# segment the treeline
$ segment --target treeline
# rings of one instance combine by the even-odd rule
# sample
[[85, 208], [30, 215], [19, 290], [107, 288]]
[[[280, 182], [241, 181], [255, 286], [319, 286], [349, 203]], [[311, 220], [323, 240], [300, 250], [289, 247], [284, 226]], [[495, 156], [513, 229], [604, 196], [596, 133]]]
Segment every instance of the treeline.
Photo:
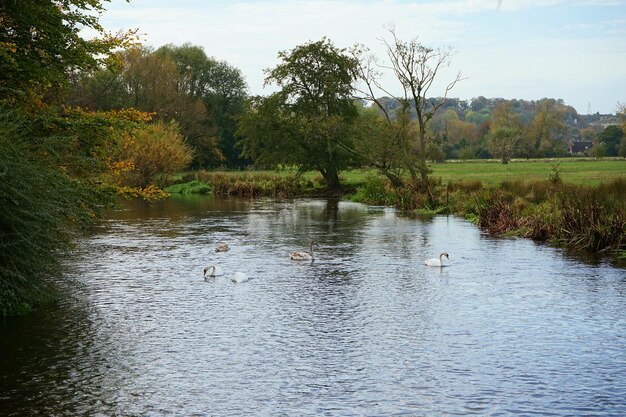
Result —
[[[615, 124], [607, 126], [599, 123], [599, 115], [579, 115], [573, 107], [567, 105], [561, 100], [550, 99], [546, 98], [534, 101], [526, 100], [478, 97], [468, 101], [451, 98], [446, 99], [445, 104], [437, 112], [429, 125], [435, 145], [432, 151], [431, 160], [441, 161], [447, 159], [500, 158], [505, 163], [513, 157], [524, 158], [533, 158], [575, 156], [626, 156], [626, 141], [623, 141], [624, 133], [619, 117], [606, 118]], [[399, 106], [398, 100], [386, 98], [385, 103], [388, 110], [392, 111]], [[575, 145], [584, 142], [584, 147]]]
[[[280, 149], [271, 159], [245, 152], [251, 147], [250, 132], [244, 133], [251, 113], [258, 112], [260, 102], [268, 103], [269, 97], [249, 97], [244, 79], [240, 71], [227, 63], [208, 56], [201, 47], [190, 44], [180, 46], [166, 45], [155, 50], [137, 46], [116, 53], [110, 57], [108, 64], [92, 71], [74, 74], [65, 104], [95, 111], [132, 108], [150, 113], [158, 120], [177, 123], [184, 138], [193, 151], [192, 168], [240, 168], [255, 164], [266, 168], [279, 163], [299, 163], [292, 158], [280, 156]], [[617, 124], [608, 126], [593, 122], [593, 116], [578, 115], [575, 109], [560, 100], [546, 98], [535, 101], [478, 97], [468, 101], [447, 97], [429, 97], [423, 96], [423, 110], [433, 114], [425, 124], [427, 160], [440, 162], [446, 159], [500, 158], [505, 163], [514, 157], [527, 158], [578, 156], [626, 156], [626, 143], [623, 128]], [[368, 130], [375, 131], [369, 110], [375, 109], [379, 117], [398, 120], [404, 117], [418, 126], [416, 108], [405, 104], [406, 98], [385, 96], [363, 100], [354, 84], [360, 81], [358, 76], [349, 75], [345, 97], [334, 97], [335, 102], [345, 99], [359, 121], [351, 124], [370, 124]], [[307, 70], [319, 83], [305, 94], [312, 100], [315, 94], [327, 94], [324, 90], [337, 80], [324, 82], [324, 75]], [[286, 146], [285, 151], [295, 153], [297, 147], [289, 146], [288, 131], [282, 130], [277, 133]], [[312, 43], [295, 48], [292, 53], [309, 48], [309, 64], [319, 59], [311, 49]], [[358, 64], [347, 61], [335, 70], [356, 71]], [[268, 69], [267, 84], [283, 82]], [[304, 77], [304, 69], [298, 73], [290, 70], [289, 76]], [[337, 59], [343, 52], [349, 59], [350, 52], [338, 49]], [[280, 115], [269, 115], [278, 125]], [[348, 161], [346, 166], [359, 165], [359, 161]], [[371, 139], [357, 139], [370, 146]], [[290, 112], [296, 108], [296, 102], [290, 102]], [[285, 51], [278, 59], [290, 58]], [[297, 82], [305, 86], [303, 78]], [[309, 168], [318, 169], [307, 162]], [[294, 92], [285, 90], [287, 96]], [[326, 39], [329, 47], [335, 47]], [[360, 163], [368, 163], [363, 157]]]
[[131, 108], [152, 114], [154, 118], [166, 123], [175, 122], [194, 154], [191, 166], [195, 168], [208, 168], [220, 165], [238, 167], [251, 162], [240, 158], [239, 153], [234, 147], [235, 141], [236, 119], [242, 114], [247, 94], [245, 81], [240, 71], [227, 63], [207, 56], [202, 47], [186, 44], [181, 46], [167, 45], [155, 50], [139, 46], [133, 47], [111, 55], [106, 66], [102, 66], [92, 71], [79, 73], [72, 78], [69, 93], [65, 100], [66, 105], [82, 107], [94, 111], [104, 111]]

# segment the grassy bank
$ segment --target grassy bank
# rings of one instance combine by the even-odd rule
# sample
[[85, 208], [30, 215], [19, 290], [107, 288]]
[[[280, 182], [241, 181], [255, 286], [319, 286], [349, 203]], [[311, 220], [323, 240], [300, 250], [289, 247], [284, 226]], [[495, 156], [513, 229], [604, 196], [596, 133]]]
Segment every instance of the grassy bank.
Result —
[[[597, 160], [590, 158], [561, 159], [513, 160], [510, 164], [503, 165], [499, 161], [491, 160], [448, 161], [444, 163], [431, 164], [432, 172], [431, 177], [440, 179], [445, 184], [452, 182], [465, 181], [471, 182], [478, 181], [486, 185], [497, 185], [506, 181], [517, 180], [521, 178], [525, 181], [539, 181], [546, 180], [557, 171], [565, 184], [571, 184], [595, 186], [617, 178], [626, 178], [626, 159], [605, 159]], [[278, 170], [232, 171], [220, 171], [208, 172], [202, 171], [179, 174], [176, 178], [176, 182], [186, 182], [195, 179], [207, 180], [211, 175], [221, 175], [226, 179], [233, 180], [243, 178], [253, 179], [257, 177], [268, 178], [297, 177], [296, 169], [285, 169]], [[355, 169], [341, 173], [341, 183], [349, 187], [363, 186], [369, 177], [376, 175], [376, 171], [372, 169]], [[315, 172], [307, 172], [298, 177], [309, 183], [310, 188], [316, 188], [323, 187], [323, 180], [320, 174]]]
[[215, 172], [200, 171], [183, 174], [177, 178], [176, 183], [165, 189], [170, 194], [202, 194], [211, 193], [217, 195], [233, 195], [247, 197], [267, 196], [284, 198], [306, 194], [324, 186], [302, 176], [298, 176], [290, 172], [274, 173], [266, 172]]
[[504, 181], [496, 185], [484, 184], [480, 181], [459, 181], [446, 184], [439, 183], [434, 186], [434, 201], [430, 201], [427, 197], [412, 187], [394, 188], [383, 178], [371, 177], [352, 199], [356, 201], [372, 204], [390, 205], [407, 210], [429, 211], [433, 213], [445, 212], [462, 216], [474, 222], [483, 229], [494, 235], [507, 236], [520, 236], [551, 243], [573, 249], [597, 253], [607, 253], [622, 258], [626, 258], [626, 178], [616, 178], [596, 187], [563, 183], [558, 175], [553, 175], [551, 180], [531, 181], [524, 180]]

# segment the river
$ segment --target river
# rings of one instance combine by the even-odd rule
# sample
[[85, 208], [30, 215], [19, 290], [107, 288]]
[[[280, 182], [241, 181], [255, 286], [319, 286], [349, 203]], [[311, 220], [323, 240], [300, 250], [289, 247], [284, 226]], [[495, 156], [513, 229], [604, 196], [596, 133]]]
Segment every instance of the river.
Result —
[[[170, 199], [156, 203], [126, 202], [91, 234], [77, 243], [76, 256], [67, 264], [69, 283], [59, 304], [20, 319], [5, 319], [0, 326], [0, 414], [6, 416], [45, 415], [240, 416], [541, 415], [626, 416], [626, 272], [607, 263], [574, 258], [564, 251], [524, 239], [493, 238], [465, 220], [451, 216], [424, 218], [390, 209], [334, 200], [252, 200], [206, 198]], [[314, 263], [290, 261], [289, 251], [308, 250], [311, 239], [319, 243]], [[424, 260], [448, 251], [450, 259], [446, 268], [425, 267]], [[203, 268], [219, 264], [225, 275], [203, 280]], [[252, 278], [236, 285], [228, 277], [237, 270]], [[219, 254], [213, 250], [218, 242], [229, 243], [231, 251]]]

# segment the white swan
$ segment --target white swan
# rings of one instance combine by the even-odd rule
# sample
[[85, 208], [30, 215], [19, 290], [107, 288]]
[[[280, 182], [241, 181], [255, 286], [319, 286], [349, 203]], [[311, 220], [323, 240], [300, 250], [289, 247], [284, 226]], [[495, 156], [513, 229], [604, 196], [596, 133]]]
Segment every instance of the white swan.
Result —
[[310, 244], [310, 253], [303, 251], [295, 251], [290, 254], [290, 259], [292, 260], [305, 261], [312, 261], [314, 260], [314, 256], [313, 247], [314, 246], [319, 248], [319, 244], [317, 242], [313, 241]]
[[444, 256], [449, 260], [449, 256], [447, 252], [444, 252], [440, 254], [438, 259], [436, 258], [428, 259], [425, 261], [425, 265], [435, 267], [442, 267], [447, 265], [444, 265], [442, 260]]
[[217, 245], [215, 249], [215, 252], [228, 252], [230, 249], [227, 243], [221, 243]]
[[247, 281], [250, 279], [245, 273], [238, 271], [234, 273], [231, 278], [231, 281], [235, 283], [242, 283]]
[[204, 277], [206, 278], [210, 277], [214, 277], [223, 275], [222, 269], [219, 266], [211, 265], [204, 268]]

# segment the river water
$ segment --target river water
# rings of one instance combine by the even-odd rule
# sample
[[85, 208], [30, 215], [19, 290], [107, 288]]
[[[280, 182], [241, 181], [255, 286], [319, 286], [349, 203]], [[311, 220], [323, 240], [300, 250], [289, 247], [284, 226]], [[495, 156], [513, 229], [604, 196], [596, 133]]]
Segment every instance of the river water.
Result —
[[[24, 318], [5, 320], [0, 327], [0, 416], [44, 415], [319, 416], [460, 415], [626, 415], [626, 272], [606, 263], [577, 260], [562, 251], [524, 239], [491, 238], [463, 219], [445, 216], [424, 219], [390, 209], [333, 200], [300, 200], [288, 201], [206, 198], [128, 203], [77, 245], [77, 258], [68, 264], [69, 275], [75, 282], [67, 288], [68, 296], [57, 305]], [[315, 262], [293, 262], [288, 255], [291, 250], [307, 250], [311, 239], [320, 243]], [[426, 268], [423, 261], [446, 250], [451, 255], [447, 268]], [[202, 268], [211, 264], [219, 265], [226, 274], [204, 281]], [[252, 280], [237, 285], [228, 278], [235, 271], [245, 272]], [[230, 252], [214, 253], [217, 242], [229, 243]]]

